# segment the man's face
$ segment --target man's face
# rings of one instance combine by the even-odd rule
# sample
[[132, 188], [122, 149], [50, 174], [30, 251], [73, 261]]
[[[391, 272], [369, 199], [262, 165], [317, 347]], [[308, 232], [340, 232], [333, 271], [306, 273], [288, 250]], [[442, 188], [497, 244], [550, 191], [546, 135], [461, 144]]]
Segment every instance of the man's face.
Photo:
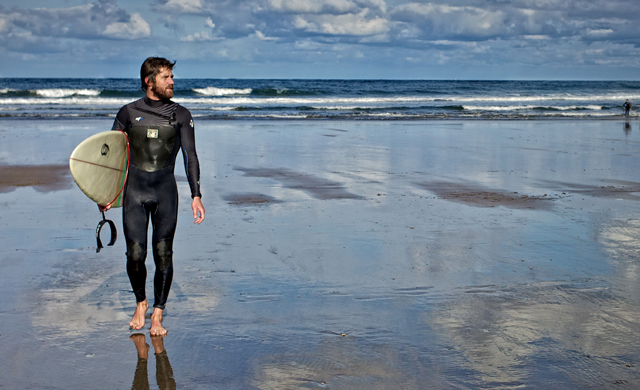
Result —
[[174, 92], [173, 87], [174, 87], [173, 74], [171, 69], [164, 68], [155, 76], [155, 82], [148, 82], [149, 89], [153, 96], [149, 96], [152, 98], [154, 97], [158, 99], [169, 99], [174, 96]]

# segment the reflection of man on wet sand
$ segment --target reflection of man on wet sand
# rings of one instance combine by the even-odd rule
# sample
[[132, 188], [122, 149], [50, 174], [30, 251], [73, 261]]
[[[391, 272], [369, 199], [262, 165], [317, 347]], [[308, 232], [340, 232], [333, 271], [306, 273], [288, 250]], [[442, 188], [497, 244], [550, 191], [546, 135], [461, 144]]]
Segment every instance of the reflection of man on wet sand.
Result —
[[[176, 383], [173, 376], [173, 371], [169, 361], [168, 356], [163, 343], [163, 336], [152, 336], [151, 340], [154, 348], [156, 360], [156, 379], [158, 387], [162, 390], [169, 389], [176, 389]], [[138, 355], [138, 359], [133, 383], [132, 390], [150, 390], [147, 367], [149, 346], [146, 342], [146, 338], [144, 334], [137, 333], [130, 336], [136, 347]]]

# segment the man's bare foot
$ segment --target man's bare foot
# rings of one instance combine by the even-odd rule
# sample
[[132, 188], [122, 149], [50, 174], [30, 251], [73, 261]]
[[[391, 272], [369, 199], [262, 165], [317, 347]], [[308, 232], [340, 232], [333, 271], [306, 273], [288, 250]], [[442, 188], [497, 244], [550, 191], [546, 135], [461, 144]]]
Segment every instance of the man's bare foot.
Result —
[[[130, 340], [132, 340], [137, 348], [138, 358], [148, 360], [148, 353], [150, 346], [146, 343], [146, 339], [145, 334], [137, 333], [130, 336]], [[155, 348], [155, 342], [154, 345]]]
[[163, 314], [163, 309], [154, 308], [153, 312], [150, 317], [151, 321], [150, 334], [152, 336], [166, 336], [167, 330], [162, 326]]
[[148, 304], [146, 300], [138, 303], [133, 315], [132, 319], [129, 324], [130, 328], [134, 330], [139, 330], [143, 328], [145, 324], [145, 316], [148, 309]]

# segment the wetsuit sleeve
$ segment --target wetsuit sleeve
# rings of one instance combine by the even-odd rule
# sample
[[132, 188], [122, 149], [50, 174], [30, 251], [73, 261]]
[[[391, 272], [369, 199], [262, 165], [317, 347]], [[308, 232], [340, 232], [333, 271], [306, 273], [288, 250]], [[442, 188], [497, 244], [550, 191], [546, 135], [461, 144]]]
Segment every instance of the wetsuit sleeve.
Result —
[[125, 130], [128, 123], [129, 125], [130, 121], [130, 117], [129, 112], [126, 105], [119, 110], [119, 111], [115, 118], [114, 123], [112, 127], [112, 130]]
[[194, 197], [202, 197], [200, 190], [200, 173], [199, 162], [196, 150], [194, 125], [192, 117], [189, 111], [183, 107], [180, 106], [176, 112], [178, 124], [180, 125], [181, 144], [187, 178], [190, 186], [192, 199]]

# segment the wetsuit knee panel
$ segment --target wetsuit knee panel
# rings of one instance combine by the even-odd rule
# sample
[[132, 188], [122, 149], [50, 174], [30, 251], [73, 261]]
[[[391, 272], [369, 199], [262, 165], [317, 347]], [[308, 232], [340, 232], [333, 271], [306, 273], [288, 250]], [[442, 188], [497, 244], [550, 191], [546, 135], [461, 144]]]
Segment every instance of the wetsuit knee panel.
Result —
[[164, 271], [171, 267], [172, 263], [172, 253], [173, 255], [172, 246], [172, 240], [163, 240], [154, 245], [154, 258], [156, 262], [156, 267], [160, 270]]
[[144, 262], [146, 258], [146, 251], [143, 245], [139, 243], [131, 241], [127, 241], [127, 250], [126, 255], [128, 261], [139, 262]]

